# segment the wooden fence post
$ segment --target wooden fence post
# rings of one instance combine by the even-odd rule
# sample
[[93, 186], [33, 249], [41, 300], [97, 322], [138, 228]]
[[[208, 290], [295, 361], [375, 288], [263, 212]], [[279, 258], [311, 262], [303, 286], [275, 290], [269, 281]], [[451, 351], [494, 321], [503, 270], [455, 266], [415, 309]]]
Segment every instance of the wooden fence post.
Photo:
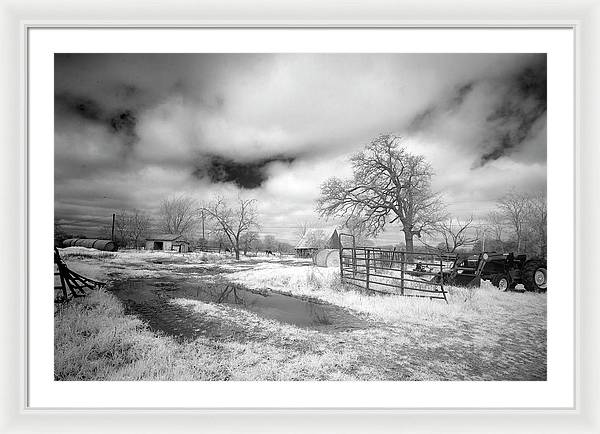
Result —
[[369, 250], [365, 250], [366, 254], [366, 289], [369, 290], [370, 270], [370, 252]]
[[443, 297], [447, 304], [448, 303], [447, 296], [446, 298], [446, 293], [444, 289], [444, 284], [443, 265], [443, 259], [444, 258], [440, 257], [440, 285]]
[[357, 262], [356, 247], [355, 238], [353, 237], [352, 257], [353, 267], [353, 278], [356, 278]]
[[405, 253], [403, 252], [400, 253], [401, 267], [401, 284], [400, 288], [401, 292], [401, 295], [404, 295], [404, 284], [405, 264], [405, 258], [406, 260]]
[[339, 256], [340, 264], [340, 280], [343, 284], [343, 277], [344, 279], [343, 270], [343, 248], [340, 242]]
[[376, 255], [377, 249], [375, 248], [373, 248], [373, 256], [372, 254], [373, 262], [373, 268], [376, 274], [377, 270], [377, 253]]

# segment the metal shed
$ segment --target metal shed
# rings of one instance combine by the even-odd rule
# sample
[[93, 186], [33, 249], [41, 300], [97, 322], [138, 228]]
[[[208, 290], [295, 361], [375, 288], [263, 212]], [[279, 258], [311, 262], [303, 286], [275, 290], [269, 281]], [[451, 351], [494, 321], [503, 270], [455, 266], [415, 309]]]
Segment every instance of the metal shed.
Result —
[[189, 242], [184, 239], [183, 235], [171, 234], [158, 234], [146, 238], [145, 248], [148, 250], [174, 251], [178, 252], [185, 253], [189, 252]]

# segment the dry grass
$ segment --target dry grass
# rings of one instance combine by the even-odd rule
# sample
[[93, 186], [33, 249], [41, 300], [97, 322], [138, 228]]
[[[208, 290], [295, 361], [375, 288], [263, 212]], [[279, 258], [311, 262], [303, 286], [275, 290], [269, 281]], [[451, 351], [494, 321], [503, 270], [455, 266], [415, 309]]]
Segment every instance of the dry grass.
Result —
[[378, 295], [362, 291], [354, 286], [341, 283], [338, 270], [334, 268], [300, 267], [288, 267], [260, 271], [248, 270], [232, 274], [227, 277], [252, 288], [260, 289], [267, 288], [296, 295], [308, 295], [371, 316], [376, 320], [394, 323], [412, 321], [419, 323], [455, 320], [468, 320], [492, 314], [500, 309], [520, 310], [523, 314], [527, 314], [532, 310], [541, 310], [545, 312], [545, 295], [526, 293], [506, 293], [500, 292], [488, 282], [484, 281], [480, 288], [444, 287], [447, 291], [448, 305], [443, 300], [423, 298], [405, 297], [397, 295]]
[[302, 329], [268, 320], [240, 309], [188, 300], [177, 300], [179, 307], [227, 324], [233, 324], [253, 331], [255, 339], [243, 339], [238, 336], [225, 339], [200, 338], [183, 342], [152, 332], [139, 319], [124, 314], [120, 304], [111, 294], [101, 291], [70, 303], [55, 316], [55, 378], [63, 380], [408, 380], [542, 380], [546, 378], [546, 294], [499, 292], [486, 281], [477, 289], [448, 287], [448, 301], [367, 294], [340, 282], [338, 269], [306, 266], [287, 260], [250, 258], [237, 262], [218, 254], [198, 254], [176, 255], [178, 263], [156, 263], [156, 258], [173, 259], [173, 254], [143, 252], [118, 252], [115, 258], [73, 258], [69, 265], [86, 275], [98, 279], [112, 267], [119, 268], [120, 278], [150, 274], [157, 278], [205, 261], [232, 272], [219, 276], [259, 290], [268, 289], [316, 298], [347, 308], [365, 319], [371, 325], [364, 329], [325, 333]]
[[390, 379], [435, 380], [546, 380], [546, 294], [501, 292], [484, 280], [480, 288], [447, 287], [448, 305], [444, 301], [389, 295], [371, 295], [350, 286], [341, 284], [338, 270], [330, 269], [289, 267], [257, 272], [250, 270], [227, 276], [254, 288], [267, 288], [298, 295], [308, 295], [347, 308], [381, 324], [370, 329], [356, 345], [363, 345], [366, 354], [373, 354], [373, 359], [366, 363], [379, 363], [385, 372], [384, 377]]
[[[236, 340], [217, 342], [204, 338], [182, 342], [152, 332], [137, 318], [124, 315], [120, 302], [109, 293], [102, 291], [96, 291], [86, 297], [74, 301], [59, 311], [55, 318], [55, 380], [297, 380], [351, 380], [376, 378], [376, 374], [368, 367], [363, 367], [357, 360], [357, 355], [351, 348], [331, 349], [330, 341], [315, 339], [314, 333], [268, 321], [249, 313], [242, 319], [246, 325], [260, 328], [265, 332], [260, 341], [241, 342]], [[187, 303], [187, 308], [198, 309], [206, 313], [207, 308]], [[227, 317], [226, 309], [219, 313]]]
[[61, 249], [61, 257], [66, 260], [72, 260], [91, 259], [104, 260], [113, 259], [117, 257], [117, 253], [96, 250], [92, 249], [75, 247], [69, 247], [71, 248]]

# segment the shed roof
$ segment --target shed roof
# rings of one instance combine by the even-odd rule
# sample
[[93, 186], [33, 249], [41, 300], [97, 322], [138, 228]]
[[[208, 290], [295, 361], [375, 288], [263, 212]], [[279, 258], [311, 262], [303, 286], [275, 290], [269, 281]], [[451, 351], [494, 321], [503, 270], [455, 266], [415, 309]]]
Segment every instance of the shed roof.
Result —
[[298, 242], [295, 249], [315, 249], [324, 248], [334, 235], [337, 235], [337, 227], [332, 227], [330, 228], [309, 228]]
[[183, 236], [180, 234], [157, 234], [146, 237], [146, 240], [151, 240], [168, 241], [172, 241], [180, 239]]

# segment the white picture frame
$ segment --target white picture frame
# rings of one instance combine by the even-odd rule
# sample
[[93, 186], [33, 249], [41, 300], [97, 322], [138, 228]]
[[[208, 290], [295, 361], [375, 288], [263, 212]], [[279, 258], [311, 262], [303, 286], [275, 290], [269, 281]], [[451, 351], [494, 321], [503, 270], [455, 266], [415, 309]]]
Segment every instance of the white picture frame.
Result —
[[[3, 348], [2, 369], [3, 385], [1, 426], [5, 432], [65, 431], [69, 429], [75, 432], [184, 432], [201, 430], [211, 432], [329, 432], [333, 431], [354, 432], [445, 432], [452, 430], [459, 432], [600, 432], [600, 421], [594, 410], [598, 405], [599, 378], [594, 369], [600, 359], [594, 344], [598, 323], [594, 314], [599, 305], [591, 276], [599, 256], [593, 251], [599, 234], [593, 225], [600, 210], [593, 197], [598, 178], [593, 166], [599, 161], [598, 150], [593, 147], [600, 135], [594, 119], [598, 106], [598, 63], [593, 53], [597, 52], [600, 5], [576, 1], [564, 6], [544, 6], [544, 21], [537, 20], [541, 10], [531, 1], [509, 2], [515, 7], [507, 14], [507, 2], [488, 2], [476, 9], [465, 2], [462, 13], [470, 18], [457, 17], [461, 1], [448, 5], [440, 1], [437, 5], [371, 3], [363, 7], [355, 6], [344, 9], [344, 20], [335, 19], [340, 11], [334, 2], [307, 2], [273, 8], [260, 8], [260, 4], [246, 5], [241, 2], [226, 7], [217, 4], [183, 5], [177, 10], [171, 5], [155, 5], [139, 9], [130, 1], [108, 1], [84, 11], [73, 10], [65, 0], [53, 2], [51, 12], [42, 0], [16, 3], [3, 2], [0, 10], [4, 43], [10, 56], [2, 68], [1, 82], [4, 87], [2, 142], [3, 197], [8, 199], [2, 218], [3, 227], [19, 228], [7, 234], [9, 244], [20, 248], [2, 252], [2, 268], [5, 285], [5, 301], [2, 305]], [[14, 107], [25, 107], [27, 77], [24, 70], [28, 29], [38, 26], [90, 26], [167, 27], [173, 26], [244, 27], [301, 27], [305, 26], [338, 27], [420, 26], [425, 27], [572, 27], [576, 34], [576, 221], [577, 349], [578, 353], [576, 405], [574, 409], [508, 410], [369, 410], [365, 409], [339, 410], [158, 410], [138, 409], [37, 410], [27, 407], [24, 375], [27, 331], [24, 323], [27, 259], [25, 255], [27, 220], [26, 135], [24, 124], [27, 113]], [[198, 20], [179, 21], [181, 17], [198, 17]]]

